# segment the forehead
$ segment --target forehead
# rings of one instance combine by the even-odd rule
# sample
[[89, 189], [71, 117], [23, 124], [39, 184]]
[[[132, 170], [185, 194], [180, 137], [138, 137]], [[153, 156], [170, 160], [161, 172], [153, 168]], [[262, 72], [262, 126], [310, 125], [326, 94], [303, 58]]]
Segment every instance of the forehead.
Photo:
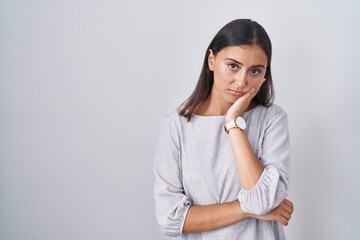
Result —
[[220, 57], [225, 58], [231, 58], [238, 61], [242, 63], [257, 64], [262, 64], [266, 65], [267, 61], [268, 60], [264, 50], [260, 46], [253, 44], [254, 45], [249, 45], [231, 46], [224, 48], [216, 54]]

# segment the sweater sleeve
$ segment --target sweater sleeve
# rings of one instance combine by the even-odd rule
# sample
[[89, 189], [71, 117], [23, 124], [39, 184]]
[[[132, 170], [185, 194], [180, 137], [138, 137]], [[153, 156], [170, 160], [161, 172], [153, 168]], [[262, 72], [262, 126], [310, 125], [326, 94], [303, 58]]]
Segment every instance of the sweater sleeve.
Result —
[[154, 188], [155, 210], [158, 223], [163, 234], [170, 236], [179, 236], [182, 232], [187, 212], [190, 206], [190, 202], [187, 198], [185, 194], [182, 182], [181, 166], [180, 161], [180, 151], [179, 137], [178, 137], [174, 126], [174, 122], [171, 117], [163, 119], [161, 125], [161, 132], [157, 148], [155, 153], [154, 164], [155, 181]]
[[279, 107], [273, 106], [269, 113], [266, 123], [264, 136], [261, 147], [262, 149], [259, 159], [264, 166], [264, 170], [257, 183], [252, 189], [248, 190], [242, 188], [238, 195], [241, 207], [244, 212], [260, 215], [264, 215], [276, 207], [285, 199], [288, 194], [290, 160], [290, 149], [288, 125], [287, 114]]

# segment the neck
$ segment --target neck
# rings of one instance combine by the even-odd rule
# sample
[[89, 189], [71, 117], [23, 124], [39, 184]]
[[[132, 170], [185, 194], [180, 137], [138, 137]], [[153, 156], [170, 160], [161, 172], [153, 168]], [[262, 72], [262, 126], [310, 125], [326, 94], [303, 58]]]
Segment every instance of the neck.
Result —
[[211, 94], [202, 102], [199, 105], [195, 110], [195, 113], [199, 115], [208, 116], [220, 116], [225, 115], [232, 104], [223, 100], [219, 101], [220, 98], [215, 97], [213, 92], [211, 92]]

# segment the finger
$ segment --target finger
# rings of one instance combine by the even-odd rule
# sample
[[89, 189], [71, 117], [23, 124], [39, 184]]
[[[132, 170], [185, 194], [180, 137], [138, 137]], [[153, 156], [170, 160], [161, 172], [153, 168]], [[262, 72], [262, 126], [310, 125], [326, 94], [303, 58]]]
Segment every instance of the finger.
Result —
[[281, 216], [278, 216], [276, 221], [280, 222], [281, 224], [286, 226], [288, 224], [288, 220], [280, 215]]
[[259, 84], [259, 89], [265, 81], [267, 79], [264, 78], [262, 82]]
[[294, 207], [292, 202], [286, 199], [282, 202], [287, 206], [289, 207], [287, 208], [291, 208], [291, 212], [295, 211], [294, 210]]
[[255, 96], [259, 91], [263, 83], [262, 81], [261, 83], [254, 88], [253, 96]]
[[282, 209], [290, 214], [294, 213], [293, 212], [293, 208], [291, 206], [284, 204], [282, 205]]
[[291, 214], [285, 211], [281, 211], [280, 214], [282, 217], [288, 220], [292, 219], [291, 218]]
[[285, 218], [281, 218], [281, 220], [280, 221], [282, 225], [287, 226], [289, 221]]
[[293, 203], [289, 200], [287, 199], [286, 198], [283, 202], [288, 205], [292, 207], [293, 207]]
[[261, 83], [255, 87], [255, 90], [257, 93], [260, 89], [263, 83], [264, 82]]
[[243, 98], [247, 96], [251, 96], [251, 98], [255, 96], [260, 89], [262, 85], [265, 80], [263, 81], [259, 84], [253, 88], [241, 97], [243, 97]]
[[252, 99], [258, 92], [260, 88], [261, 87], [257, 86], [255, 87], [248, 92], [249, 93], [249, 97]]

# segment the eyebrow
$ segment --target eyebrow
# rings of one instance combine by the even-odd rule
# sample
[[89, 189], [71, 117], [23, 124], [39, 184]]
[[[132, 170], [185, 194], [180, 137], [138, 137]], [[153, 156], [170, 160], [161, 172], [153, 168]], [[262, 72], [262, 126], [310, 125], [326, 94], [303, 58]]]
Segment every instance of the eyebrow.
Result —
[[[226, 60], [230, 60], [242, 66], [244, 65], [240, 62], [234, 59], [230, 58], [225, 58]], [[260, 67], [265, 69], [266, 67], [263, 65], [255, 65], [251, 67]]]

